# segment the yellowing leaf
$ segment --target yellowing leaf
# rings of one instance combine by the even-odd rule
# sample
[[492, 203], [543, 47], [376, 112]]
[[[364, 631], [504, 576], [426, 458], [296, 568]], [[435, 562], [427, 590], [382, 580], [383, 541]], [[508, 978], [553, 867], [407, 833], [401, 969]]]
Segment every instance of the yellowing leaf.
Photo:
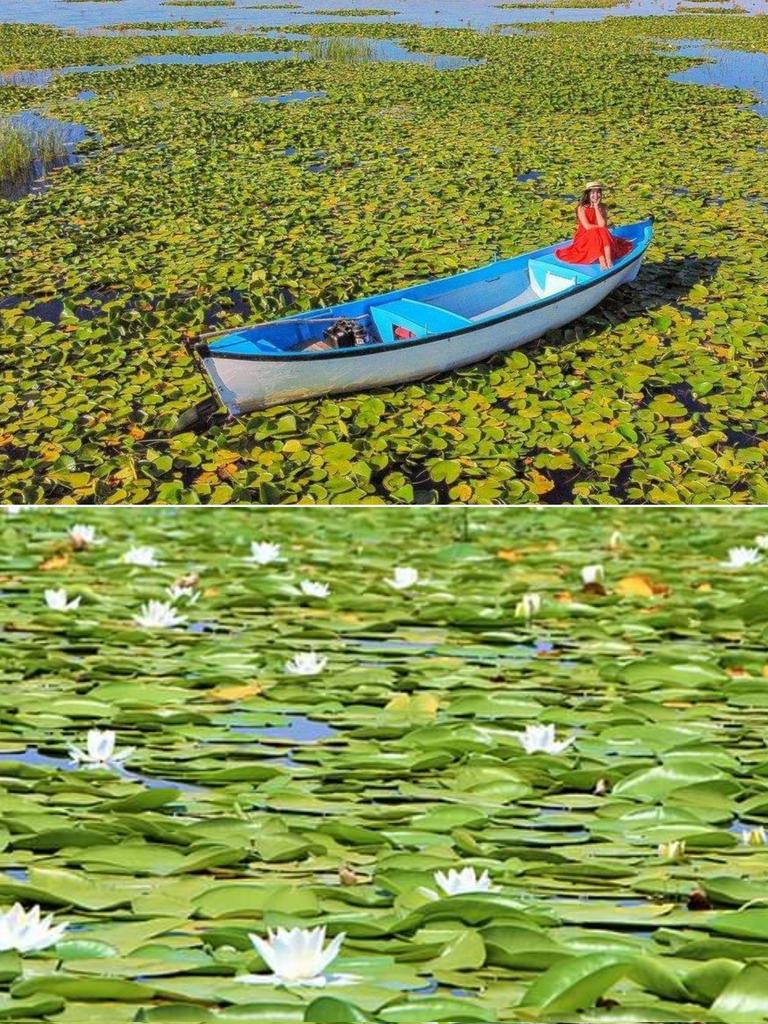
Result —
[[502, 549], [496, 552], [498, 558], [511, 562], [515, 562], [519, 560], [521, 556], [516, 550], [510, 549]]
[[549, 478], [539, 472], [535, 469], [532, 470], [532, 485], [534, 490], [537, 495], [543, 495], [554, 489], [555, 485]]
[[654, 590], [647, 577], [638, 574], [625, 577], [618, 582], [615, 587], [616, 592], [622, 596], [645, 597], [650, 597], [654, 596]]
[[413, 697], [412, 702], [417, 709], [422, 712], [431, 716], [435, 716], [439, 707], [439, 700], [432, 694], [418, 694]]
[[655, 581], [650, 577], [644, 574], [634, 574], [624, 578], [618, 582], [615, 588], [616, 592], [622, 596], [646, 597], [659, 596], [664, 596], [669, 593], [669, 587], [662, 583]]
[[413, 695], [400, 693], [394, 696], [385, 707], [386, 711], [411, 718], [435, 718], [439, 707], [439, 701], [434, 695], [426, 693]]
[[385, 706], [385, 710], [401, 712], [407, 712], [410, 707], [411, 698], [409, 694], [402, 693], [394, 696]]
[[260, 684], [255, 682], [236, 686], [222, 687], [211, 690], [207, 696], [209, 700], [224, 701], [226, 702], [243, 700], [261, 693], [262, 689]]
[[69, 557], [66, 553], [62, 555], [55, 555], [42, 562], [39, 567], [41, 571], [50, 571], [60, 569], [66, 567], [69, 562]]

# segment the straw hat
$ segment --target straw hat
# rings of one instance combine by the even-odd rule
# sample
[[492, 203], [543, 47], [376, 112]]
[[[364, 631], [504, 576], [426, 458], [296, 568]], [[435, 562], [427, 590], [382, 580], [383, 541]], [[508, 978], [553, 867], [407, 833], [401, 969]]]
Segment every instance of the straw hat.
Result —
[[603, 190], [607, 187], [602, 183], [598, 181], [594, 181], [584, 184], [584, 191], [589, 191], [595, 189]]

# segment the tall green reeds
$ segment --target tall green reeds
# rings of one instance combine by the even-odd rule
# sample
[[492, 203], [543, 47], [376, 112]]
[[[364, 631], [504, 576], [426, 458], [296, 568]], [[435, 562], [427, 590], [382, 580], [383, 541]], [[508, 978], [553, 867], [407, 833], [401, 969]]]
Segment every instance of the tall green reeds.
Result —
[[55, 124], [47, 125], [25, 125], [6, 120], [0, 120], [0, 183], [5, 184], [18, 182], [30, 176], [38, 167], [41, 172], [65, 158], [68, 152], [67, 140], [63, 129]]
[[333, 37], [309, 40], [303, 48], [307, 50], [313, 59], [328, 61], [345, 64], [359, 63], [372, 60], [374, 55], [373, 45], [367, 40], [355, 38]]

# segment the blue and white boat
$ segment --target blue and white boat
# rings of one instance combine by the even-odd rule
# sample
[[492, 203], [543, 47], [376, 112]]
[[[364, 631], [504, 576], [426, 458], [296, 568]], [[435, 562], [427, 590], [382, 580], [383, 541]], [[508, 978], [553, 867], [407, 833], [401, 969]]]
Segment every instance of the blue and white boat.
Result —
[[[619, 286], [636, 278], [653, 234], [651, 219], [611, 229], [615, 235], [631, 240], [633, 249], [610, 269], [603, 270], [597, 265], [572, 265], [553, 255], [565, 242], [455, 275], [369, 298], [307, 312], [268, 323], [205, 336], [195, 347], [215, 394], [232, 415], [315, 396], [367, 390], [433, 376], [525, 344], [586, 314]], [[351, 321], [356, 331], [341, 331], [343, 347], [329, 347], [323, 336], [340, 321]]]

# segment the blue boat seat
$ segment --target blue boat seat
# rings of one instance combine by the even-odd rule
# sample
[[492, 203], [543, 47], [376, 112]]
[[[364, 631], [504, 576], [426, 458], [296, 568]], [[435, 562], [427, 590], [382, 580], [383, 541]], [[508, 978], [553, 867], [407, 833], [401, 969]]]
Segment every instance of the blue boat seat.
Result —
[[382, 342], [389, 342], [411, 338], [420, 338], [430, 334], [439, 334], [473, 325], [471, 320], [439, 307], [409, 299], [399, 299], [377, 306], [372, 306], [370, 312], [372, 320]]
[[250, 332], [230, 334], [213, 342], [211, 348], [223, 352], [234, 354], [251, 354], [285, 355], [284, 351], [264, 338], [254, 338]]

